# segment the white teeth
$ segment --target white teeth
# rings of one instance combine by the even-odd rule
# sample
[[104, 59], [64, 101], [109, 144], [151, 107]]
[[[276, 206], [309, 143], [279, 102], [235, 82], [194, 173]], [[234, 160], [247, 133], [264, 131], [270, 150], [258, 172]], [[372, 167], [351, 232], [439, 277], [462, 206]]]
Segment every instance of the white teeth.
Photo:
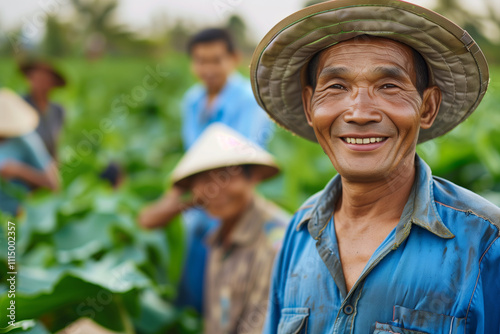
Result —
[[345, 141], [350, 144], [368, 144], [377, 142], [377, 143], [382, 141], [385, 139], [381, 137], [361, 138], [346, 138], [348, 137], [344, 138]]

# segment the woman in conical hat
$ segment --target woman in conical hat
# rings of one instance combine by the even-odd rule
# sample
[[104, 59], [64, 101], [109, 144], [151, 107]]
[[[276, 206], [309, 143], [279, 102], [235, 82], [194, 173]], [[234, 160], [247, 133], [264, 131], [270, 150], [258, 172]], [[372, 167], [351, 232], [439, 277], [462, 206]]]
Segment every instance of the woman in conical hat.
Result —
[[18, 214], [20, 199], [27, 190], [38, 187], [44, 187], [55, 190], [59, 187], [59, 182], [57, 169], [41, 140], [34, 131], [38, 124], [38, 116], [35, 110], [20, 97], [10, 90], [3, 88], [0, 91], [0, 211], [13, 215]]

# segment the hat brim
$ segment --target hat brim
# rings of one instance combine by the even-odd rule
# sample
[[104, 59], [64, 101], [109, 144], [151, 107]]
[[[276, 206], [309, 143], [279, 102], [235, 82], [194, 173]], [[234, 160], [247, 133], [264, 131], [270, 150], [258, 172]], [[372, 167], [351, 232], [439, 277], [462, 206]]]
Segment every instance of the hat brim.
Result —
[[[203, 172], [225, 167], [248, 165], [253, 166], [252, 171], [257, 177], [261, 181], [271, 177], [279, 172], [279, 168], [272, 155], [233, 129], [222, 123], [214, 123], [209, 125], [196, 141], [189, 149], [176, 166], [172, 172], [170, 177], [172, 184], [185, 187], [192, 176]], [[230, 175], [214, 175], [216, 183], [225, 183]]]
[[35, 130], [39, 122], [39, 117], [37, 112], [25, 101], [18, 95], [9, 89], [5, 88], [0, 88], [0, 138], [9, 138], [21, 136]]
[[32, 62], [34, 63], [29, 63], [21, 64], [19, 67], [20, 71], [26, 76], [28, 76], [31, 71], [35, 69], [41, 69], [46, 71], [52, 74], [55, 80], [55, 86], [58, 87], [62, 87], [66, 86], [66, 81], [62, 74], [56, 70], [53, 66], [44, 63], [40, 63]]
[[301, 71], [313, 55], [338, 43], [363, 35], [369, 35], [387, 38], [403, 43], [413, 48], [423, 56], [429, 67], [431, 84], [437, 85], [442, 93], [442, 102], [437, 116], [431, 128], [420, 130], [419, 143], [438, 137], [448, 132], [466, 119], [476, 108], [485, 94], [489, 81], [489, 75], [487, 63], [483, 53], [467, 32], [446, 18], [430, 10], [403, 1], [385, 0], [334, 0], [308, 7], [291, 15], [279, 23], [265, 36], [256, 49], [251, 62], [251, 79], [253, 91], [259, 104], [275, 122], [292, 132], [311, 141], [316, 141], [314, 131], [308, 124], [304, 112], [301, 96], [302, 90]]
[[[242, 164], [237, 166], [247, 165], [251, 167], [252, 171], [252, 176], [256, 178], [258, 182], [264, 181], [273, 177], [279, 173], [279, 167], [271, 165], [251, 164]], [[216, 166], [209, 168], [203, 168], [203, 169], [186, 176], [181, 179], [174, 182], [173, 184], [182, 188], [187, 189], [191, 188], [191, 184], [194, 176], [204, 172], [209, 172], [209, 171], [224, 167], [233, 167], [231, 166], [224, 165], [220, 166]], [[220, 180], [220, 182], [224, 182], [224, 180]]]

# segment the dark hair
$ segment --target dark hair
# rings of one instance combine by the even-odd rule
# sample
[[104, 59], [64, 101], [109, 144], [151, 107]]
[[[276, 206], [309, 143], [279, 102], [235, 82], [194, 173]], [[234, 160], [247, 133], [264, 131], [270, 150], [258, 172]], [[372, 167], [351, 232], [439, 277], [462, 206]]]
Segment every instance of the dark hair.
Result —
[[429, 87], [429, 71], [428, 66], [422, 55], [417, 51], [415, 49], [411, 48], [412, 49], [414, 65], [414, 69], [416, 73], [416, 88], [422, 98], [425, 89]]
[[106, 167], [99, 175], [99, 178], [103, 180], [108, 181], [113, 187], [117, 187], [121, 178], [123, 177], [123, 171], [121, 167], [117, 163], [113, 162], [110, 162]]
[[236, 50], [235, 44], [231, 35], [226, 29], [213, 28], [203, 30], [191, 37], [188, 43], [187, 48], [188, 54], [191, 56], [193, 49], [196, 45], [220, 41], [226, 43], [227, 51], [231, 54], [235, 54]]
[[241, 165], [243, 172], [244, 176], [248, 179], [251, 179], [253, 172], [253, 165], [247, 164], [243, 165]]
[[[422, 97], [425, 89], [429, 87], [429, 71], [428, 66], [422, 55], [417, 51], [410, 47], [412, 51], [414, 64], [414, 69], [416, 73], [416, 88], [421, 97]], [[319, 64], [319, 60], [322, 50], [313, 56], [309, 62], [307, 69], [307, 84], [311, 86], [315, 89], [317, 84], [317, 79]]]

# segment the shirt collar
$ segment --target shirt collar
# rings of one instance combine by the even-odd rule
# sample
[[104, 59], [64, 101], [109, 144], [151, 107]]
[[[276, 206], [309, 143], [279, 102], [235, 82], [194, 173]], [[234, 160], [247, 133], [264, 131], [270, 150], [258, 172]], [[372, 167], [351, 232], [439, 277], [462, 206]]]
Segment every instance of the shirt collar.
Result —
[[[395, 247], [398, 247], [407, 237], [413, 224], [417, 225], [442, 238], [453, 238], [454, 236], [443, 222], [437, 210], [433, 194], [433, 180], [431, 171], [428, 165], [416, 154], [415, 162], [416, 176], [409, 198], [405, 206], [399, 223], [396, 228], [396, 236]], [[314, 239], [318, 240], [331, 219], [338, 199], [341, 194], [342, 188], [341, 175], [337, 175], [328, 183], [323, 192], [312, 209], [305, 213], [297, 227], [297, 231], [305, 224], [307, 225], [309, 232]]]
[[[229, 236], [229, 244], [234, 245], [244, 245], [253, 242], [262, 232], [262, 226], [267, 217], [266, 212], [266, 203], [262, 198], [256, 197], [252, 202], [247, 210], [236, 224]], [[220, 246], [220, 237], [221, 229], [219, 228], [208, 236], [206, 240], [207, 244], [211, 247], [215, 247]]]

